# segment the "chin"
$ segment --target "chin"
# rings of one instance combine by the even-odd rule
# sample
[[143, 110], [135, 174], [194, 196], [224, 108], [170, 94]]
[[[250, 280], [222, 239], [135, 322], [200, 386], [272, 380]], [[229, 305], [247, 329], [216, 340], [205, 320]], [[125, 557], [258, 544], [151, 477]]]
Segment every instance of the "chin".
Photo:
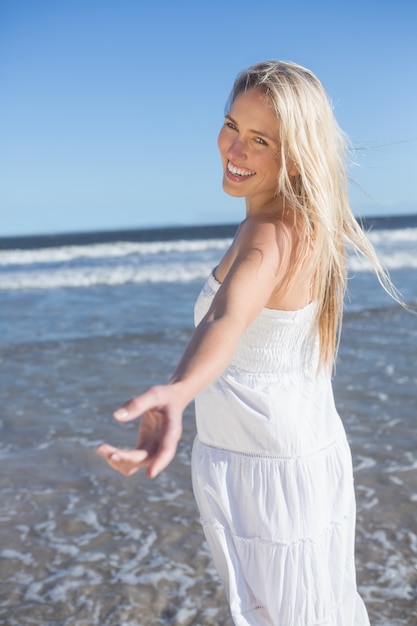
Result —
[[245, 197], [245, 195], [242, 190], [239, 189], [234, 186], [229, 184], [227, 180], [223, 182], [223, 189], [226, 194], [233, 197], [240, 198]]

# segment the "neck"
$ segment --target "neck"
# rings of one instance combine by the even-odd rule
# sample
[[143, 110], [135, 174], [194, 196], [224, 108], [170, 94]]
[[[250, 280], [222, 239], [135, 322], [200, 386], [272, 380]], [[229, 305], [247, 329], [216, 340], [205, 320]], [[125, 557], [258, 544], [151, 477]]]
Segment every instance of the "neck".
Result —
[[283, 198], [281, 196], [277, 196], [267, 201], [261, 201], [253, 199], [248, 197], [245, 199], [246, 203], [246, 218], [251, 217], [257, 215], [272, 215], [277, 217], [284, 216], [284, 214], [288, 212], [288, 207], [285, 207]]

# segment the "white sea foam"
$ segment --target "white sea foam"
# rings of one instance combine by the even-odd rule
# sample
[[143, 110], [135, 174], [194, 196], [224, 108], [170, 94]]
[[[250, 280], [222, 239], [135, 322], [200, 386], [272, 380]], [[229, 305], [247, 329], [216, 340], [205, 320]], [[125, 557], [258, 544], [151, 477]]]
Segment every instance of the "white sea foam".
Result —
[[120, 265], [109, 267], [99, 267], [55, 268], [50, 270], [26, 272], [22, 271], [14, 272], [5, 272], [0, 275], [0, 289], [9, 290], [34, 289], [52, 289], [68, 287], [88, 287], [96, 285], [119, 285], [132, 283], [186, 282], [206, 277], [211, 268], [211, 264], [203, 263], [188, 264], [184, 263], [172, 263], [168, 265], [156, 264], [148, 264], [142, 268], [126, 265]]
[[21, 562], [27, 565], [31, 564], [33, 562], [33, 558], [31, 554], [24, 554], [18, 551], [11, 549], [5, 549], [0, 552], [0, 557], [3, 559], [13, 559]]
[[397, 242], [415, 242], [417, 245], [417, 228], [411, 227], [406, 228], [389, 230], [384, 229], [378, 230], [372, 230], [367, 232], [367, 236], [373, 245], [377, 246], [378, 244], [390, 242], [392, 243]]
[[100, 259], [130, 256], [134, 255], [148, 255], [165, 254], [175, 252], [179, 253], [196, 252], [208, 250], [225, 249], [230, 243], [231, 239], [204, 239], [202, 240], [182, 240], [147, 242], [125, 242], [103, 243], [84, 245], [76, 245], [28, 250], [15, 249], [9, 250], [0, 250], [0, 265], [26, 265], [48, 263], [58, 263], [71, 261], [77, 259]]
[[[383, 266], [389, 270], [395, 270], [405, 268], [417, 268], [417, 247], [415, 250], [407, 251], [390, 251], [386, 252], [378, 251], [378, 256]], [[370, 271], [370, 265], [368, 261], [362, 257], [352, 256], [349, 260], [349, 267], [353, 272]]]

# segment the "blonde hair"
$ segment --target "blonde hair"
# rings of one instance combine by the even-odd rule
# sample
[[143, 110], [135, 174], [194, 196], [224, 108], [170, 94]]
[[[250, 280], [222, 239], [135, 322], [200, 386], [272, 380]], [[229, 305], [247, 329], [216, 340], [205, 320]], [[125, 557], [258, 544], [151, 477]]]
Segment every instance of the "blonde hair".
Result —
[[[323, 86], [311, 71], [294, 63], [278, 61], [267, 61], [252, 66], [240, 73], [235, 81], [228, 103], [228, 109], [239, 94], [253, 88], [260, 88], [270, 100], [279, 120], [282, 166], [277, 183], [277, 190], [294, 212], [294, 224], [301, 224], [301, 233], [306, 245], [300, 247], [293, 257], [288, 282], [305, 258], [307, 251], [311, 248], [308, 264], [312, 279], [312, 296], [318, 305], [316, 317], [320, 340], [320, 365], [333, 365], [339, 341], [347, 279], [347, 245], [366, 257], [385, 290], [399, 302], [398, 295], [367, 237], [351, 211], [349, 203], [346, 167], [347, 141], [334, 116], [332, 108]], [[289, 171], [298, 173], [291, 177]]]

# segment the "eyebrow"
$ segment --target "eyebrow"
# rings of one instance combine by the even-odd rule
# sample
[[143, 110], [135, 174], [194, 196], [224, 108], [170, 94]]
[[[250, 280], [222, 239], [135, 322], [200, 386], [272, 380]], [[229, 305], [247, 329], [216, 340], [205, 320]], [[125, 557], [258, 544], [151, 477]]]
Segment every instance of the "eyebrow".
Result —
[[[278, 141], [271, 136], [261, 131], [258, 131], [254, 129], [249, 129], [251, 133], [252, 133], [261, 137], [264, 137], [271, 141], [277, 142], [275, 141]], [[226, 114], [225, 117], [231, 121], [234, 125], [238, 126], [238, 123], [229, 115], [231, 114]]]

